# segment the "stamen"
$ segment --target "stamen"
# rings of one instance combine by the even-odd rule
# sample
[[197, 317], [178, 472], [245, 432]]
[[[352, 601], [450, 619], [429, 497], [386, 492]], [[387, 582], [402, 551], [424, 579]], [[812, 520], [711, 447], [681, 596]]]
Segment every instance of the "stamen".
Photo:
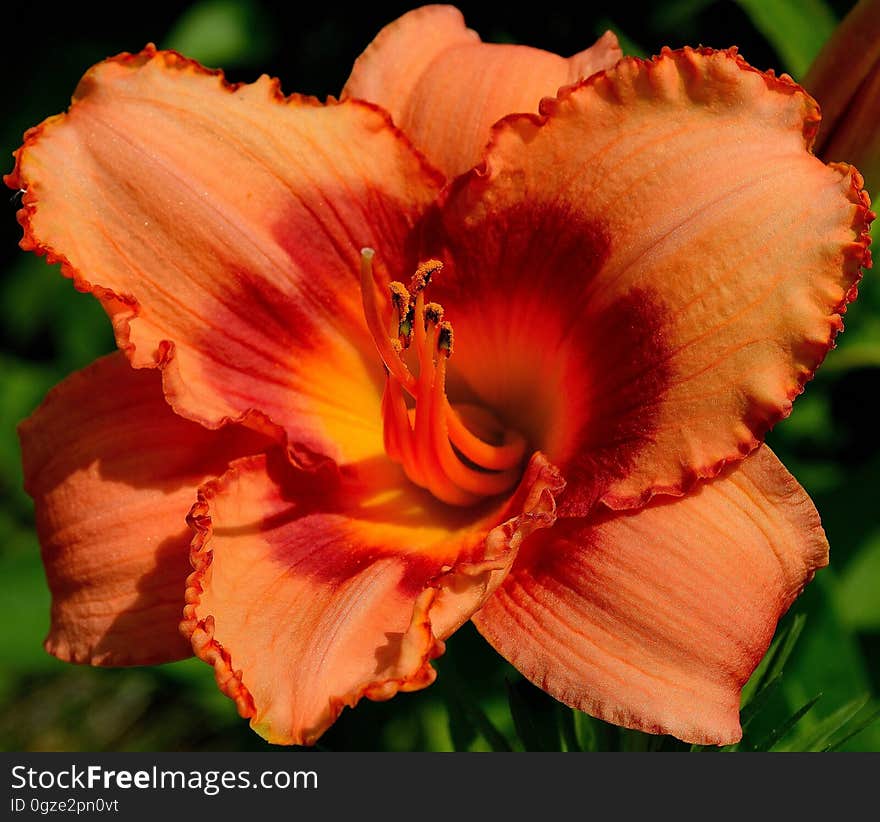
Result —
[[[434, 419], [433, 407], [435, 398], [433, 388], [436, 375], [434, 371], [433, 354], [433, 347], [425, 346], [420, 353], [419, 391], [416, 400], [414, 436], [418, 463], [428, 483], [427, 488], [435, 497], [449, 504], [461, 506], [471, 505], [479, 501], [481, 496], [470, 492], [453, 481], [443, 466], [436, 448], [436, 441], [433, 435]], [[433, 343], [436, 339], [436, 327], [433, 327], [429, 336]]]
[[398, 427], [388, 424], [388, 420], [393, 416], [391, 388], [392, 384], [399, 385], [386, 373], [386, 379], [382, 397], [381, 406], [383, 421], [383, 444], [387, 455], [392, 461], [400, 463], [403, 459], [403, 454], [401, 442], [401, 433]]
[[407, 476], [412, 482], [420, 487], [426, 487], [426, 482], [416, 459], [414, 447], [412, 425], [400, 384], [395, 380], [389, 377], [386, 385], [389, 399], [390, 416], [384, 417], [384, 425], [394, 429], [396, 440], [399, 444], [400, 462]]
[[[444, 317], [444, 308], [437, 303], [426, 303], [424, 293], [431, 279], [443, 267], [441, 262], [432, 259], [417, 268], [408, 290], [398, 281], [389, 284], [391, 311], [387, 334], [377, 300], [372, 265], [374, 250], [366, 248], [361, 252], [361, 289], [365, 317], [379, 353], [386, 367], [386, 383], [382, 399], [385, 450], [389, 457], [400, 464], [409, 479], [445, 503], [460, 506], [471, 505], [483, 498], [500, 494], [513, 489], [521, 474], [521, 464], [526, 452], [526, 442], [519, 434], [505, 431], [501, 445], [488, 444], [466, 426], [445, 395], [447, 363], [453, 352], [453, 327]], [[404, 349], [415, 346], [416, 376], [403, 361]], [[404, 391], [412, 397], [414, 407], [408, 409]]]
[[505, 470], [521, 463], [527, 450], [527, 442], [517, 431], [505, 430], [505, 441], [497, 445], [490, 445], [472, 433], [463, 422], [456, 410], [449, 405], [447, 400], [446, 415], [450, 440], [461, 454], [473, 463], [490, 470]]
[[361, 263], [360, 270], [362, 303], [367, 324], [379, 354], [388, 370], [412, 393], [414, 387], [415, 379], [401, 359], [392, 348], [390, 339], [383, 329], [383, 325], [376, 299], [372, 267], [372, 261], [375, 254], [374, 249], [364, 247], [361, 251]]
[[444, 349], [441, 332], [441, 351], [434, 378], [434, 401], [432, 411], [432, 430], [435, 450], [442, 468], [452, 481], [466, 491], [481, 497], [493, 496], [511, 489], [517, 482], [521, 474], [519, 467], [514, 467], [502, 472], [477, 471], [465, 465], [455, 454], [449, 441], [448, 426], [442, 407], [442, 398], [445, 394], [446, 367], [451, 351], [451, 334], [449, 338], [449, 347]]

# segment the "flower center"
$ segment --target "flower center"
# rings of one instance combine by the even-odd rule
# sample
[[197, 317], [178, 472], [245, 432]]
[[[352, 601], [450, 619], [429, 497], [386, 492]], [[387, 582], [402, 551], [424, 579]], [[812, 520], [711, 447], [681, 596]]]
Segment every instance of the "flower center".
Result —
[[447, 363], [453, 352], [453, 329], [439, 303], [425, 303], [425, 291], [432, 276], [442, 268], [440, 261], [432, 260], [419, 265], [408, 288], [397, 281], [389, 284], [391, 313], [389, 319], [383, 319], [382, 309], [388, 307], [377, 299], [373, 271], [374, 249], [364, 248], [361, 253], [361, 290], [365, 318], [387, 373], [382, 405], [385, 450], [390, 458], [401, 466], [410, 480], [447, 504], [463, 506], [475, 504], [484, 498], [507, 492], [517, 484], [528, 444], [520, 434], [504, 429], [486, 410], [466, 405], [451, 406], [446, 393]]

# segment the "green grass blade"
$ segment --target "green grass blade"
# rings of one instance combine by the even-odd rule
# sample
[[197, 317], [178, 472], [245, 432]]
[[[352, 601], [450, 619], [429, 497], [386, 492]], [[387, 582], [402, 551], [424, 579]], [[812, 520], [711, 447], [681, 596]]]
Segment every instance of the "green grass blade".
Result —
[[450, 693], [446, 701], [449, 733], [454, 750], [458, 752], [469, 751], [478, 735], [477, 729], [461, 698], [456, 693]]
[[803, 716], [811, 710], [821, 697], [820, 693], [806, 703], [779, 726], [771, 731], [763, 740], [752, 747], [752, 751], [769, 751], [791, 731], [797, 724]]
[[613, 726], [579, 711], [573, 711], [573, 718], [579, 747], [582, 751], [593, 752], [611, 750], [610, 738]]
[[743, 690], [742, 705], [746, 706], [754, 699], [774, 680], [780, 676], [800, 636], [806, 621], [806, 615], [798, 614], [779, 634], [774, 640], [761, 662]]
[[581, 752], [581, 748], [578, 740], [575, 724], [575, 712], [561, 703], [559, 706], [560, 718], [559, 722], [563, 740], [566, 750], [570, 752]]
[[791, 744], [787, 746], [787, 750], [810, 751], [822, 751], [830, 744], [832, 737], [842, 729], [868, 702], [869, 696], [865, 695], [846, 704], [824, 719], [809, 733], [797, 739], [793, 740]]
[[558, 713], [555, 702], [550, 697], [526, 680], [522, 679], [514, 683], [506, 682], [510, 710], [518, 736], [526, 751], [552, 751], [557, 752], [562, 750], [558, 722]]
[[862, 720], [847, 725], [847, 733], [842, 737], [822, 749], [824, 753], [839, 750], [844, 744], [867, 728], [880, 718], [880, 708], [871, 712]]
[[507, 739], [497, 728], [480, 706], [476, 699], [471, 695], [462, 681], [452, 669], [446, 668], [443, 673], [444, 684], [448, 694], [449, 712], [449, 728], [454, 747], [458, 750], [468, 750], [478, 733], [486, 742], [493, 752], [511, 752], [513, 748]]
[[766, 705], [770, 698], [778, 691], [782, 681], [782, 675], [778, 674], [770, 680], [761, 688], [741, 711], [740, 718], [741, 725], [744, 732], [746, 731], [753, 720], [761, 711]]
[[762, 689], [767, 684], [782, 674], [785, 666], [800, 637], [806, 622], [806, 615], [798, 614], [792, 622], [786, 634], [782, 637], [775, 653], [769, 661], [765, 674], [762, 678], [761, 685]]

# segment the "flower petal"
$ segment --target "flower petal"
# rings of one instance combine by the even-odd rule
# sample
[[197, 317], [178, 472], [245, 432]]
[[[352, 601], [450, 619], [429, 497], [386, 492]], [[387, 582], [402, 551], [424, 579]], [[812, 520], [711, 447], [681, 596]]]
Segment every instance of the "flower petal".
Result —
[[828, 546], [816, 512], [805, 492], [765, 446], [683, 499], [658, 499], [636, 512], [602, 514], [591, 519], [559, 520], [552, 530], [534, 536], [525, 542], [512, 572], [473, 621], [492, 645], [535, 683], [565, 703], [610, 722], [653, 733], [669, 733], [691, 743], [726, 744], [739, 740], [739, 691], [767, 649], [778, 620], [819, 567], [826, 565]]
[[[860, 0], [835, 30], [813, 63], [803, 81], [804, 85], [822, 106], [823, 119], [817, 138], [817, 150], [829, 158], [857, 163], [871, 184], [876, 186], [880, 180], [880, 105], [880, 2], [876, 0]], [[877, 183], [869, 173], [868, 163], [876, 175]]]
[[362, 103], [322, 105], [311, 99], [281, 97], [277, 82], [265, 77], [248, 86], [233, 86], [190, 60], [149, 47], [139, 55], [120, 55], [91, 68], [79, 85], [69, 112], [29, 131], [7, 184], [26, 190], [19, 218], [26, 232], [21, 245], [58, 261], [80, 289], [96, 293], [113, 319], [118, 342], [136, 367], [162, 367], [168, 399], [179, 414], [213, 427], [257, 409], [285, 428], [291, 440], [333, 457], [381, 448], [380, 416], [381, 376], [362, 316], [358, 280], [359, 248], [371, 244], [392, 271], [412, 272], [417, 260], [403, 246], [423, 210], [433, 199], [440, 179], [411, 149], [383, 112]]
[[859, 88], [857, 94], [845, 116], [838, 121], [835, 128], [829, 132], [821, 150], [822, 157], [831, 160], [844, 159], [849, 162], [857, 163], [865, 178], [867, 186], [872, 192], [876, 192], [880, 186], [880, 56], [874, 66]]
[[236, 425], [214, 432], [176, 416], [164, 400], [158, 373], [132, 370], [121, 352], [101, 359], [51, 390], [42, 405], [20, 427], [26, 490], [34, 497], [37, 529], [52, 599], [52, 623], [45, 649], [62, 660], [97, 665], [137, 665], [164, 662], [189, 656], [192, 651], [178, 631], [188, 570], [188, 546], [192, 535], [185, 522], [199, 484], [225, 470], [230, 460], [258, 451], [266, 442], [262, 436]]
[[861, 265], [869, 265], [867, 226], [872, 216], [859, 173], [846, 166], [827, 167], [808, 152], [819, 116], [814, 102], [792, 81], [752, 70], [734, 51], [687, 50], [664, 53], [652, 62], [629, 59], [543, 105], [543, 117], [511, 117], [497, 127], [485, 166], [455, 182], [443, 210], [453, 271], [432, 288], [456, 328], [456, 365], [468, 388], [501, 415], [519, 422], [569, 481], [564, 513], [584, 515], [598, 499], [615, 508], [637, 507], [658, 492], [678, 494], [753, 450], [773, 424], [790, 413], [792, 403], [832, 345], [846, 305], [855, 295]]
[[559, 88], [614, 65], [623, 54], [613, 33], [607, 32], [593, 46], [568, 59], [527, 46], [482, 43], [476, 32], [466, 28], [461, 12], [450, 6], [426, 6], [407, 13], [383, 29], [357, 61], [342, 94], [381, 104], [434, 165], [452, 177], [476, 165], [490, 136], [490, 126], [510, 113], [535, 111], [542, 97], [556, 94]]
[[536, 454], [519, 490], [508, 504], [474, 513], [443, 506], [412, 486], [389, 461], [362, 466], [360, 472], [339, 474], [330, 466], [314, 472], [297, 471], [279, 454], [241, 460], [220, 480], [204, 486], [191, 520], [196, 529], [183, 632], [191, 636], [195, 653], [214, 666], [218, 683], [260, 735], [275, 743], [312, 744], [346, 706], [352, 706], [363, 696], [384, 701], [398, 692], [424, 688], [436, 677], [429, 661], [443, 652], [443, 640], [472, 615], [504, 577], [523, 538], [535, 528], [548, 527], [555, 518], [554, 496], [562, 487], [554, 469]]

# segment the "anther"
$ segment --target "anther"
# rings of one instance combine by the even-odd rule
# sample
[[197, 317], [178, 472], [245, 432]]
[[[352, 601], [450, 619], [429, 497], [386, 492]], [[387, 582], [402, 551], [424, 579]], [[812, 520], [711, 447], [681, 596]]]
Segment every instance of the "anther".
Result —
[[410, 294], [402, 282], [395, 281], [390, 283], [389, 288], [394, 309], [398, 312], [401, 317], [405, 314], [410, 304]]
[[396, 281], [389, 284], [389, 289], [394, 310], [390, 327], [389, 336], [399, 338], [404, 348], [409, 346], [412, 330], [412, 325], [414, 314], [414, 309], [409, 292], [402, 283]]
[[453, 352], [454, 340], [453, 328], [450, 322], [444, 321], [439, 324], [439, 332], [437, 346], [439, 352], [445, 354], [447, 358], [451, 356]]
[[432, 276], [443, 268], [443, 263], [437, 260], [430, 260], [419, 265], [411, 280], [410, 287], [410, 292], [415, 295], [424, 290], [430, 282]]
[[424, 311], [426, 327], [427, 328], [428, 323], [436, 325], [440, 323], [443, 319], [444, 313], [443, 307], [439, 303], [434, 302], [424, 305]]
[[398, 325], [397, 333], [404, 347], [409, 347], [412, 339], [413, 328], [415, 313], [415, 307], [410, 305], [405, 315], [401, 319]]

